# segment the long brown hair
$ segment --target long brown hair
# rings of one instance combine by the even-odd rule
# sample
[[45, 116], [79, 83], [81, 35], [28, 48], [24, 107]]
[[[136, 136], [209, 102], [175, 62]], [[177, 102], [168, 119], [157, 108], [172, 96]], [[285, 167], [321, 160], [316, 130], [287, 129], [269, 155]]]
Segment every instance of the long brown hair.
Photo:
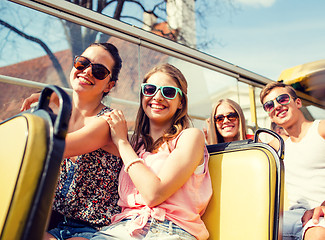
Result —
[[149, 119], [146, 115], [143, 109], [142, 102], [143, 95], [140, 91], [140, 106], [137, 115], [135, 125], [135, 130], [133, 135], [131, 139], [131, 142], [134, 147], [135, 151], [138, 151], [141, 146], [144, 145], [145, 150], [151, 152], [158, 149], [161, 145], [163, 143], [174, 138], [183, 130], [189, 127], [190, 121], [187, 111], [188, 107], [187, 90], [187, 82], [181, 71], [172, 65], [166, 63], [155, 67], [146, 74], [142, 83], [146, 83], [149, 78], [155, 73], [160, 72], [164, 73], [173, 79], [177, 85], [177, 87], [181, 89], [183, 96], [181, 96], [182, 108], [177, 110], [173, 117], [171, 127], [167, 129], [163, 136], [158, 139], [154, 142], [152, 138], [149, 134], [150, 130], [150, 126]]
[[217, 109], [221, 104], [225, 103], [232, 107], [238, 115], [239, 117], [239, 131], [236, 136], [235, 136], [237, 140], [242, 140], [246, 139], [246, 125], [245, 118], [243, 112], [241, 108], [237, 103], [230, 99], [220, 99], [214, 106], [212, 111], [211, 113], [209, 126], [208, 137], [208, 144], [214, 144], [221, 143], [225, 142], [223, 137], [219, 132], [217, 129], [216, 124], [214, 118], [217, 111]]

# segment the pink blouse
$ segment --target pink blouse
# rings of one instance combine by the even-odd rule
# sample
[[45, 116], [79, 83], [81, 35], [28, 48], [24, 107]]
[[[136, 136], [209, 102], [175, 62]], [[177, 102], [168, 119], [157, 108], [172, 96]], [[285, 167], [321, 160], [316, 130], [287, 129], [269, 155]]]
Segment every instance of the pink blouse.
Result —
[[[122, 213], [116, 215], [112, 217], [112, 223], [121, 221], [126, 218], [133, 218], [129, 231], [131, 235], [136, 230], [144, 227], [150, 217], [162, 221], [166, 219], [171, 221], [194, 236], [198, 239], [207, 239], [209, 234], [201, 217], [207, 206], [212, 194], [212, 188], [211, 181], [208, 169], [208, 161], [209, 157], [206, 147], [204, 150], [204, 170], [202, 174], [197, 174], [193, 173], [189, 179], [180, 189], [164, 202], [156, 206], [151, 208], [147, 206], [127, 173], [122, 169], [119, 177], [119, 191], [120, 199], [118, 203], [122, 208]], [[139, 155], [145, 162], [144, 164], [157, 174], [158, 174], [164, 163], [170, 153], [167, 143], [165, 141], [156, 153], [147, 152], [141, 147]], [[182, 133], [180, 133], [176, 138], [169, 142], [169, 146], [172, 152], [175, 148], [179, 137]]]

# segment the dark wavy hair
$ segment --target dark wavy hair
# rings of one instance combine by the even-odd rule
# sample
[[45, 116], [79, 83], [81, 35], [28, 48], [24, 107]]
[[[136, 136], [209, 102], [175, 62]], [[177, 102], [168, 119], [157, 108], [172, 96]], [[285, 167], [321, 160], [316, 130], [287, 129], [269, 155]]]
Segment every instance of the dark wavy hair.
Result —
[[[110, 54], [113, 58], [114, 62], [114, 66], [112, 70], [111, 77], [110, 81], [114, 81], [116, 83], [118, 79], [119, 74], [122, 67], [122, 60], [119, 54], [118, 50], [113, 44], [109, 43], [93, 43], [89, 45], [89, 47], [94, 46], [99, 46], [103, 48], [110, 53]], [[102, 94], [104, 98], [108, 93], [109, 92], [106, 92]]]

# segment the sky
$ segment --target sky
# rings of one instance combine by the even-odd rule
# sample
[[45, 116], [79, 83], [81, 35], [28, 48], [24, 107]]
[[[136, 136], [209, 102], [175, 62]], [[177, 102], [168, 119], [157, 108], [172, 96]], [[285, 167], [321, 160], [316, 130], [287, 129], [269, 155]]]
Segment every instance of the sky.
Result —
[[231, 14], [225, 15], [218, 18], [210, 17], [208, 22], [209, 32], [215, 40], [213, 44], [203, 51], [208, 53], [216, 57], [249, 70], [273, 80], [277, 80], [281, 72], [285, 69], [309, 62], [325, 59], [325, 0], [233, 0], [236, 8]]

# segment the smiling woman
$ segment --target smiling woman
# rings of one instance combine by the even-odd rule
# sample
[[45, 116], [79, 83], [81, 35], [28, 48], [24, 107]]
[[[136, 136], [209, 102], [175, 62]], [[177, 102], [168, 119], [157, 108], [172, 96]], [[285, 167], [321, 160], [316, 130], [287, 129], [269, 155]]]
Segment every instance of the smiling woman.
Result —
[[115, 239], [164, 239], [203, 240], [208, 239], [209, 234], [201, 217], [206, 208], [212, 193], [212, 189], [208, 166], [208, 154], [204, 142], [204, 136], [199, 129], [191, 128], [187, 108], [187, 81], [181, 72], [171, 64], [162, 64], [149, 71], [144, 78], [140, 95], [140, 102], [134, 134], [129, 144], [127, 134], [127, 125], [123, 112], [116, 110], [105, 114], [111, 130], [112, 139], [119, 151], [124, 164], [119, 177], [119, 204], [122, 208], [122, 212], [112, 217], [113, 224], [104, 228], [93, 236], [92, 240]]
[[246, 133], [246, 127], [245, 118], [243, 112], [241, 108], [237, 103], [230, 99], [222, 99], [217, 102], [213, 108], [211, 115], [208, 120], [207, 118], [208, 128], [206, 132], [206, 140], [208, 144], [214, 144], [242, 140], [254, 137]]
[[[110, 128], [100, 116], [112, 109], [102, 104], [101, 100], [114, 86], [121, 68], [122, 62], [117, 49], [114, 45], [107, 43], [93, 43], [83, 53], [75, 58], [70, 74], [70, 81], [73, 91], [73, 106], [66, 139], [66, 144], [58, 183], [55, 196], [49, 231], [45, 234], [44, 239], [76, 239], [89, 239], [99, 228], [110, 223], [111, 216], [119, 212], [121, 208], [117, 205], [118, 197], [118, 177], [122, 164], [119, 154], [110, 137]], [[38, 99], [36, 94], [25, 100], [22, 110], [28, 108], [32, 102]]]

